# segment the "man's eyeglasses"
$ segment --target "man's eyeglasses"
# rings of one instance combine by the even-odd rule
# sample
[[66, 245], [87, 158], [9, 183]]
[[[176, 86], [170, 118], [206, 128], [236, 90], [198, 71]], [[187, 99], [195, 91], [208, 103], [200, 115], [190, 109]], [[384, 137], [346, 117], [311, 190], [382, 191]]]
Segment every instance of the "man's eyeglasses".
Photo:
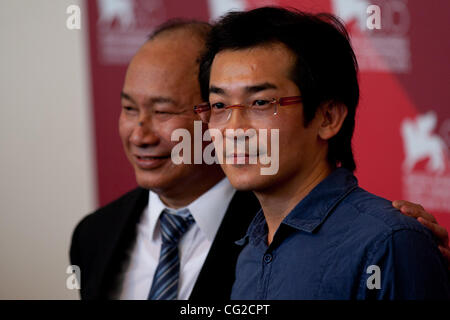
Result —
[[194, 112], [200, 115], [203, 122], [212, 124], [213, 125], [220, 125], [226, 123], [231, 117], [232, 109], [242, 109], [245, 117], [250, 120], [257, 120], [266, 118], [277, 114], [279, 106], [286, 106], [300, 103], [302, 100], [301, 96], [292, 96], [290, 97], [283, 97], [278, 99], [274, 98], [269, 100], [259, 99], [254, 100], [251, 104], [245, 104], [227, 105], [220, 102], [211, 104], [208, 102], [202, 103], [194, 106]]

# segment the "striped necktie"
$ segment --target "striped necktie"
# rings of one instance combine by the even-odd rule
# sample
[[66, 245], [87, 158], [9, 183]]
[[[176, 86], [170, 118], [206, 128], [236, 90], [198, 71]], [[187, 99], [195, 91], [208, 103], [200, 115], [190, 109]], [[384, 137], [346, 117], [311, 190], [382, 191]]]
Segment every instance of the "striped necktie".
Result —
[[162, 238], [162, 242], [160, 256], [158, 265], [154, 275], [152, 286], [147, 300], [173, 300], [177, 299], [179, 274], [180, 265], [178, 249], [178, 243], [183, 234], [187, 231], [194, 220], [188, 209], [183, 209], [176, 212], [176, 214], [169, 213], [166, 208], [161, 214], [160, 219], [160, 227]]

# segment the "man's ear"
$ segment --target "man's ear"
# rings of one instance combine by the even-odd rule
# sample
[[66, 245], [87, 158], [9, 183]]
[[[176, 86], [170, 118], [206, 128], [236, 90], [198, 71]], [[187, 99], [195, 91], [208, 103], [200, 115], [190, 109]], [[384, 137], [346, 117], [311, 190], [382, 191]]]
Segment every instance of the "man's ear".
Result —
[[348, 112], [347, 108], [344, 104], [340, 103], [329, 102], [322, 105], [318, 110], [321, 114], [321, 122], [318, 133], [320, 138], [324, 140], [328, 140], [337, 134], [341, 128], [344, 121], [346, 117]]

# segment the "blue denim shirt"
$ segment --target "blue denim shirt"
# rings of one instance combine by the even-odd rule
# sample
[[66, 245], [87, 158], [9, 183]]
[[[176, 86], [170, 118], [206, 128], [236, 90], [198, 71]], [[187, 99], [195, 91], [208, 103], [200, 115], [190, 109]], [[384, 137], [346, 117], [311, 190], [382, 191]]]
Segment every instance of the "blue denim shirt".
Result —
[[427, 299], [450, 299], [450, 286], [447, 265], [441, 254], [431, 233], [414, 219], [403, 215], [391, 206], [391, 202], [376, 196], [358, 187], [357, 180], [350, 171], [340, 167], [313, 189], [289, 214], [283, 221], [275, 234], [271, 245], [267, 246], [267, 226], [262, 210], [256, 216], [249, 227], [246, 236], [236, 243], [243, 247], [237, 263], [236, 278], [232, 292], [231, 299]]

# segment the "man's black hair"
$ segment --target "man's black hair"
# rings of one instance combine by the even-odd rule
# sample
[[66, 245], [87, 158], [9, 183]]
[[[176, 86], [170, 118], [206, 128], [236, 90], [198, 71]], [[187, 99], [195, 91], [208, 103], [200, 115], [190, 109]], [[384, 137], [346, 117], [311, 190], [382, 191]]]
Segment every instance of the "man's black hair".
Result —
[[328, 143], [328, 160], [331, 165], [344, 167], [352, 171], [356, 168], [352, 150], [351, 141], [355, 124], [355, 112], [359, 100], [358, 69], [356, 58], [351, 46], [349, 38], [344, 26], [335, 16], [326, 13], [314, 14], [304, 12], [294, 9], [286, 9], [278, 7], [264, 7], [245, 12], [231, 12], [225, 15], [214, 25], [209, 34], [207, 42], [207, 50], [201, 61], [199, 77], [203, 99], [208, 102], [209, 96], [209, 81], [210, 69], [214, 58], [217, 53], [224, 50], [237, 50], [270, 44], [282, 43], [294, 53], [296, 60], [290, 76], [302, 93], [305, 121], [303, 125], [307, 126], [315, 116], [317, 108], [325, 103], [341, 103], [347, 107], [348, 113], [341, 129]]

